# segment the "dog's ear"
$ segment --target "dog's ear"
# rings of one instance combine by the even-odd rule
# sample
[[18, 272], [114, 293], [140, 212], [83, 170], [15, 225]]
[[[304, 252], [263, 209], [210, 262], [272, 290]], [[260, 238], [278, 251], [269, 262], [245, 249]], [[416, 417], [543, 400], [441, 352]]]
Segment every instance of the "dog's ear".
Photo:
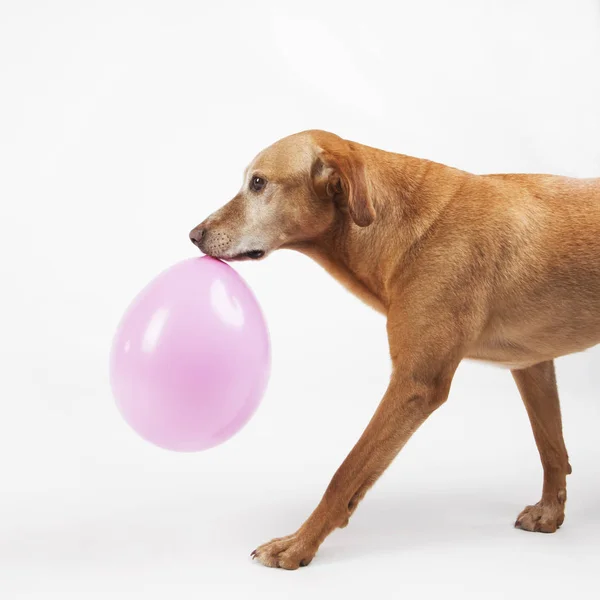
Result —
[[321, 198], [330, 200], [341, 206], [346, 206], [352, 219], [358, 226], [363, 227], [370, 225], [375, 220], [375, 211], [368, 187], [364, 165], [358, 153], [349, 146], [336, 145], [336, 148], [319, 148], [317, 155], [312, 167], [312, 174], [313, 185], [317, 194]]

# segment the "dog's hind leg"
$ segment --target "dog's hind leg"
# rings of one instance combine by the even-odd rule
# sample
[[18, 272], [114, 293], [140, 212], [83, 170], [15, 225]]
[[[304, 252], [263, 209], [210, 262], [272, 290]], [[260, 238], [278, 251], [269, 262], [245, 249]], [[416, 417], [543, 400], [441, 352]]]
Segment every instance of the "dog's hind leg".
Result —
[[544, 471], [542, 498], [537, 504], [525, 508], [517, 518], [515, 526], [523, 530], [550, 533], [554, 532], [563, 524], [566, 499], [566, 476], [571, 470], [563, 437], [560, 407], [553, 361], [547, 361], [522, 370], [513, 370], [512, 373], [528, 413]]

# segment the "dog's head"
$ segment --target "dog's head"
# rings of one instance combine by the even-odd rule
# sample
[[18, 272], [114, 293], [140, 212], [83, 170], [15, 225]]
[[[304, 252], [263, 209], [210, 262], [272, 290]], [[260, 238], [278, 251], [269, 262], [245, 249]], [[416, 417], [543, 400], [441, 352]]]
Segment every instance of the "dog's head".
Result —
[[210, 216], [190, 232], [190, 238], [205, 254], [226, 260], [259, 259], [276, 249], [317, 239], [328, 231], [338, 219], [342, 219], [361, 227], [367, 226], [374, 220], [375, 212], [368, 187], [364, 164], [357, 146], [332, 134], [321, 131], [307, 131], [284, 138], [261, 152], [246, 169], [242, 188], [233, 199]]

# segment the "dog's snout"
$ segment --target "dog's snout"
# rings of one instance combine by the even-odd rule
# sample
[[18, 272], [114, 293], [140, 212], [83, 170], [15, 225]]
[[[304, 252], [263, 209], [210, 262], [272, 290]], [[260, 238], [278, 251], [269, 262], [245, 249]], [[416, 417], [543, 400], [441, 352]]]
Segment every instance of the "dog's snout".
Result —
[[201, 227], [196, 227], [190, 232], [189, 236], [192, 243], [197, 246], [200, 247], [200, 245], [205, 233], [205, 229]]

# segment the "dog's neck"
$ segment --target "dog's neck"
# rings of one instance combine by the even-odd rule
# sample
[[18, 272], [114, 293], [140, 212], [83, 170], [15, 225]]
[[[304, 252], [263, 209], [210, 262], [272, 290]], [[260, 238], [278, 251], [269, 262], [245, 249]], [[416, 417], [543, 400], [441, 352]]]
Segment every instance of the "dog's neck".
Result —
[[[319, 238], [294, 248], [312, 258], [353, 293], [379, 312], [387, 314], [391, 289], [411, 261], [414, 250], [432, 227], [453, 195], [435, 193], [439, 188], [439, 178], [455, 179], [457, 183], [449, 188], [459, 190], [467, 173], [433, 162], [397, 154], [393, 154], [369, 148], [366, 168], [370, 191], [375, 208], [376, 218], [372, 224], [362, 229], [352, 222], [348, 214], [341, 211], [330, 230]], [[390, 246], [399, 249], [392, 257], [389, 253]]]

